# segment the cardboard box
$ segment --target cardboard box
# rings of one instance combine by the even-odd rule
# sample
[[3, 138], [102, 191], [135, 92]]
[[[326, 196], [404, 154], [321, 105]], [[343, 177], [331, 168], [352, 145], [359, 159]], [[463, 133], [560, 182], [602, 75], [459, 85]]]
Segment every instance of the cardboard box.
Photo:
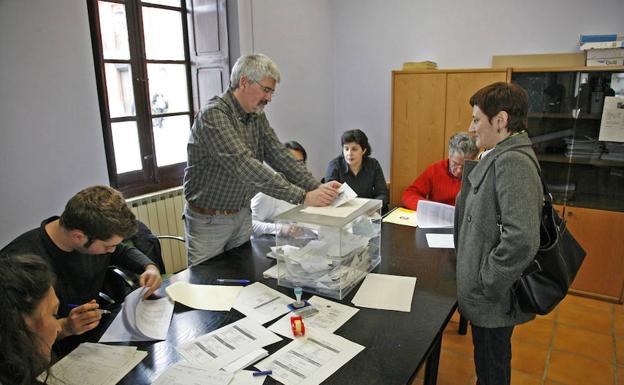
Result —
[[624, 58], [624, 48], [614, 48], [610, 49], [593, 49], [586, 51], [587, 59], [605, 59], [620, 58]]
[[580, 67], [585, 66], [585, 55], [582, 51], [578, 53], [564, 53], [542, 54], [518, 55], [494, 55], [492, 58], [492, 67], [495, 68], [522, 67]]
[[624, 58], [599, 58], [595, 59], [587, 59], [586, 66], [623, 66], [624, 64]]

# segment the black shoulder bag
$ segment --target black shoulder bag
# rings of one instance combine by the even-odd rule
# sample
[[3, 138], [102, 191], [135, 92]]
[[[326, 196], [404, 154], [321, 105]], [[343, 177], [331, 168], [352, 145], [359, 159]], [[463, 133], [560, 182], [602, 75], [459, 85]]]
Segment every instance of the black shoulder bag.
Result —
[[[539, 167], [534, 159], [524, 152], [535, 164], [543, 186], [544, 198], [540, 227], [540, 246], [534, 259], [528, 267], [524, 270], [520, 279], [514, 283], [512, 290], [520, 309], [525, 312], [544, 315], [553, 310], [560, 301], [564, 298], [582, 263], [586, 254], [584, 250], [567, 229], [565, 221], [560, 218], [552, 206], [552, 197]], [[499, 201], [495, 193], [495, 203], [497, 218], [497, 223], [502, 232], [502, 221]], [[494, 187], [496, 190], [496, 174], [494, 161]]]

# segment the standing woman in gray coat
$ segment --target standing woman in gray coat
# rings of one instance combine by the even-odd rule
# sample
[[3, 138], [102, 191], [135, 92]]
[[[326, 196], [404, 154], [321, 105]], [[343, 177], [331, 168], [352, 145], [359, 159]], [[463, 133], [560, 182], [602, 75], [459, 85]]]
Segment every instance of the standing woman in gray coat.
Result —
[[[475, 365], [479, 385], [509, 385], [511, 380], [511, 337], [514, 326], [532, 320], [535, 316], [519, 309], [512, 293], [512, 285], [518, 280], [537, 252], [540, 238], [539, 230], [541, 208], [543, 204], [543, 191], [537, 168], [537, 160], [526, 131], [528, 96], [525, 90], [517, 85], [500, 82], [485, 87], [475, 93], [470, 100], [473, 111], [469, 132], [474, 135], [477, 146], [484, 149], [480, 162], [466, 160], [461, 190], [457, 198], [454, 233], [457, 256], [457, 279], [459, 312], [471, 322]], [[499, 202], [502, 225], [498, 226], [495, 199]]]

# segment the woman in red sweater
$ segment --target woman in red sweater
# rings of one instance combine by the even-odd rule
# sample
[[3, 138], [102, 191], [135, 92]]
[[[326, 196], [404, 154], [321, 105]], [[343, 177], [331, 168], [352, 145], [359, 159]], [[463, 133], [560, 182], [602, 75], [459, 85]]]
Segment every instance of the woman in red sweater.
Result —
[[404, 192], [402, 196], [402, 205], [407, 208], [412, 209], [416, 209], [418, 201], [422, 199], [448, 204], [454, 206], [456, 196], [460, 189], [464, 162], [465, 159], [474, 159], [478, 153], [478, 149], [473, 139], [466, 133], [460, 132], [451, 137], [449, 141], [449, 158], [430, 165]]

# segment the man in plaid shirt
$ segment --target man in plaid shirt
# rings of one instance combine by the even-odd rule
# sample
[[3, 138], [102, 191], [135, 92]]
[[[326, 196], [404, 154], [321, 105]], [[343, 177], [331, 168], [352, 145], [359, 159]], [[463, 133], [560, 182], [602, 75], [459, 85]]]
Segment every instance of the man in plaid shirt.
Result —
[[[280, 141], [268, 121], [263, 111], [264, 106], [271, 101], [276, 85], [280, 80], [280, 73], [275, 63], [268, 57], [262, 54], [251, 54], [240, 57], [236, 62], [231, 73], [230, 89], [220, 96], [214, 97], [195, 118], [187, 146], [188, 160], [184, 178], [186, 242], [189, 265], [193, 265], [240, 245], [249, 240], [251, 232], [250, 200], [258, 191], [293, 204], [303, 203], [312, 206], [327, 206], [335, 200], [340, 183], [334, 181], [321, 185], [301, 162], [297, 161]], [[264, 166], [263, 162], [269, 164], [277, 173]]]

